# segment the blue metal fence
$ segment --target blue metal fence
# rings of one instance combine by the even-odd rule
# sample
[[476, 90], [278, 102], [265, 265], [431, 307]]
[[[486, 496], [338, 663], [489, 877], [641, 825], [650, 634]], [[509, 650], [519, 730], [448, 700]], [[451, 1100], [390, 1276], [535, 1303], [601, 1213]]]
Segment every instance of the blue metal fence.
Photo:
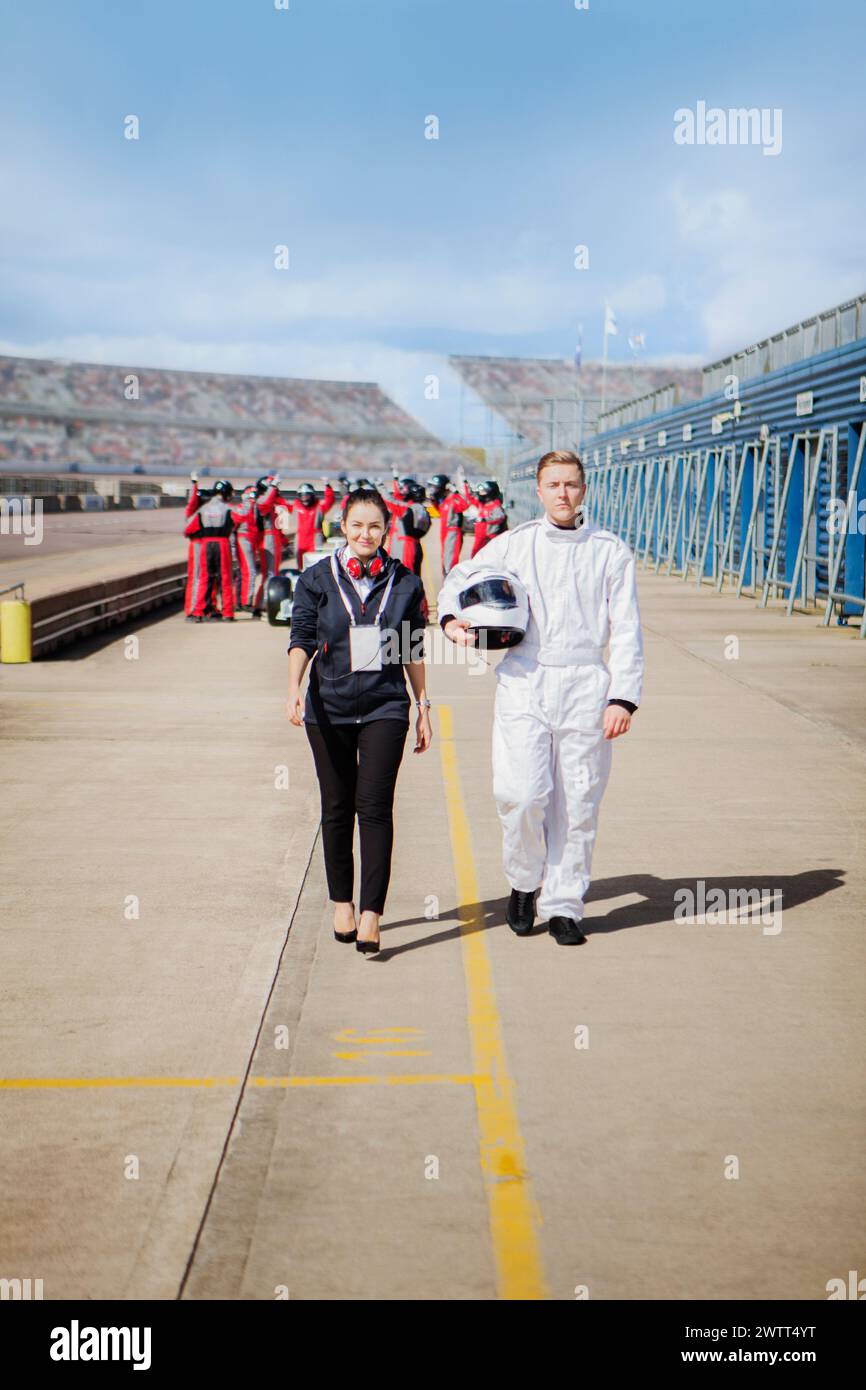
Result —
[[[859, 619], [861, 637], [866, 634], [866, 337], [742, 383], [730, 372], [723, 391], [642, 419], [632, 418], [594, 438], [583, 455], [587, 478], [587, 512], [594, 521], [620, 535], [634, 550], [642, 566], [759, 600], [784, 600], [787, 611], [823, 609], [823, 621]], [[521, 457], [511, 470], [505, 495], [514, 524], [538, 514], [534, 454]]]

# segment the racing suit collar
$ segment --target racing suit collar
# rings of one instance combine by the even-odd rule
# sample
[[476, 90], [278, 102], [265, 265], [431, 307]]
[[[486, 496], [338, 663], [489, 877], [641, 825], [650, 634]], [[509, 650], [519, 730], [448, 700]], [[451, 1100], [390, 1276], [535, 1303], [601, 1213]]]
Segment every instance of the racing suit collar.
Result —
[[542, 516], [542, 528], [545, 535], [555, 542], [573, 543], [581, 537], [581, 531], [585, 524], [583, 512], [578, 510], [573, 527], [562, 527], [551, 521], [546, 512]]

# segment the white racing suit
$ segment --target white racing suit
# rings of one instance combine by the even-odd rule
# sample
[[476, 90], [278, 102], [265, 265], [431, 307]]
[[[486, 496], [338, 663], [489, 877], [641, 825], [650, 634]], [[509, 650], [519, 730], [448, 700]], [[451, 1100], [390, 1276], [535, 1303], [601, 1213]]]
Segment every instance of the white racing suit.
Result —
[[603, 738], [603, 714], [610, 698], [640, 703], [643, 668], [643, 654], [633, 552], [616, 535], [587, 522], [572, 530], [557, 527], [544, 516], [493, 538], [476, 557], [457, 565], [448, 575], [438, 598], [439, 622], [459, 613], [458, 595], [471, 577], [484, 570], [504, 570], [520, 579], [529, 594], [530, 614], [526, 636], [497, 665], [492, 748], [493, 792], [503, 832], [503, 866], [510, 888], [528, 892], [541, 888], [535, 909], [541, 922], [558, 915], [580, 922], [588, 886], [600, 803], [610, 774], [612, 742]]

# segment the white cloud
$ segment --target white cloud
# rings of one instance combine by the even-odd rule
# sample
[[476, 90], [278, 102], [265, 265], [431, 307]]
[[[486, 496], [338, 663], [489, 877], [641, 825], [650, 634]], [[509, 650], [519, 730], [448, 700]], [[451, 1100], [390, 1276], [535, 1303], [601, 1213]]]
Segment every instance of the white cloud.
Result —
[[741, 189], [727, 188], [701, 192], [694, 189], [687, 191], [685, 180], [679, 179], [670, 192], [674, 210], [676, 232], [682, 240], [698, 245], [707, 237], [716, 244], [725, 239], [740, 232], [749, 210], [749, 199]]
[[762, 189], [726, 188], [701, 189], [679, 180], [670, 190], [676, 232], [691, 289], [682, 298], [701, 319], [708, 361], [768, 336], [864, 291], [866, 281], [861, 257], [854, 254], [851, 229], [860, 213], [837, 192], [818, 201], [810, 188], [781, 197], [778, 186], [770, 197]]
[[453, 333], [516, 334], [543, 332], [562, 317], [564, 286], [544, 270], [476, 272], [472, 269], [425, 262], [347, 262], [336, 266], [328, 276], [310, 275], [294, 268], [275, 270], [269, 249], [263, 246], [261, 258], [217, 262], [212, 256], [193, 263], [178, 255], [166, 256], [158, 265], [141, 265], [132, 255], [124, 271], [110, 265], [101, 272], [90, 266], [83, 269], [50, 262], [18, 270], [15, 296], [36, 323], [61, 317], [116, 327], [120, 319], [146, 334], [168, 321], [184, 332], [218, 336], [235, 333], [238, 324], [253, 326], [267, 336], [275, 329], [289, 330], [311, 324], [319, 331], [335, 326], [387, 325], [389, 329], [430, 330]]
[[610, 303], [618, 314], [641, 314], [646, 315], [659, 312], [666, 307], [667, 293], [663, 277], [656, 273], [646, 273], [630, 279], [613, 288], [608, 298]]

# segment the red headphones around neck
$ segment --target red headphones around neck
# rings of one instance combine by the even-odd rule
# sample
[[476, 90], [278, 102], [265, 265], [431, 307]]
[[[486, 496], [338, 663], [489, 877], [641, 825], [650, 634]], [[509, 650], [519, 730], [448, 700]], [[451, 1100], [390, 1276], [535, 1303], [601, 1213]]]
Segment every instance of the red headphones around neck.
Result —
[[355, 556], [350, 553], [345, 562], [345, 566], [349, 574], [353, 579], [358, 580], [366, 575], [371, 578], [378, 576], [384, 567], [384, 561], [378, 554], [374, 555], [366, 565]]

